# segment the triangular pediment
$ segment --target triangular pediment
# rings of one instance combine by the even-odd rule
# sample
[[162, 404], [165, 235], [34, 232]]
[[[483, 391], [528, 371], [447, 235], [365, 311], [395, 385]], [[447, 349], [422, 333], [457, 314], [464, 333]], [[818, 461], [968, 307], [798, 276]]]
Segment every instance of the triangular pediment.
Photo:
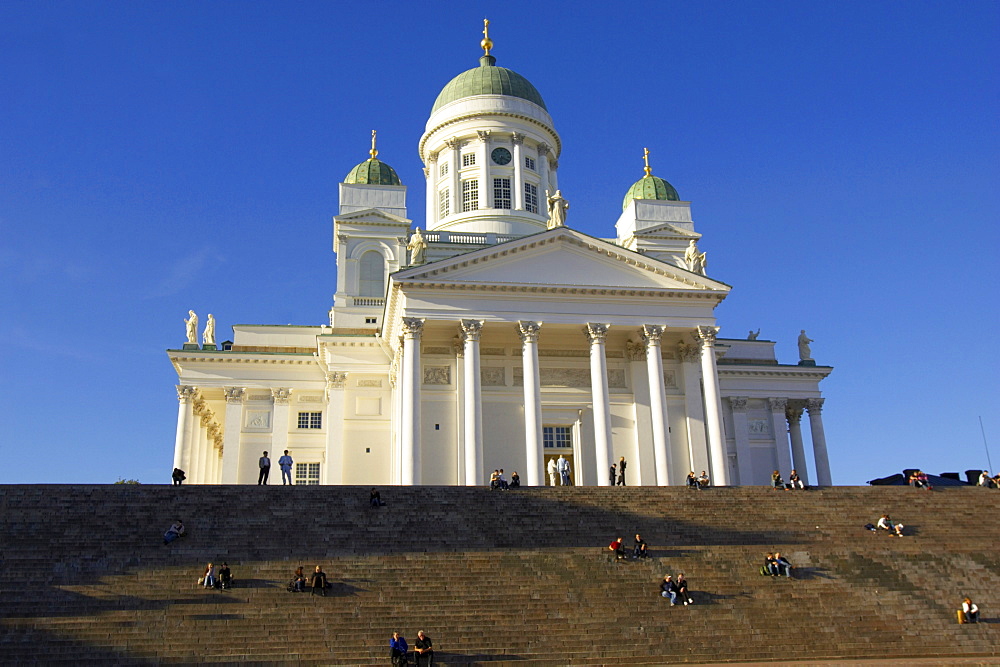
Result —
[[646, 237], [650, 236], [663, 237], [668, 237], [672, 236], [676, 237], [697, 239], [701, 238], [701, 234], [683, 228], [669, 223], [663, 223], [653, 226], [637, 230], [632, 233], [634, 237]]
[[561, 227], [418, 267], [410, 268], [392, 275], [397, 286], [410, 284], [528, 286], [539, 289], [562, 288], [608, 290], [684, 290], [728, 292], [728, 285], [651, 258], [565, 227]]
[[404, 224], [408, 226], [411, 222], [409, 219], [391, 214], [376, 208], [369, 208], [349, 213], [335, 216], [334, 221], [339, 224], [383, 224], [387, 223], [398, 224]]

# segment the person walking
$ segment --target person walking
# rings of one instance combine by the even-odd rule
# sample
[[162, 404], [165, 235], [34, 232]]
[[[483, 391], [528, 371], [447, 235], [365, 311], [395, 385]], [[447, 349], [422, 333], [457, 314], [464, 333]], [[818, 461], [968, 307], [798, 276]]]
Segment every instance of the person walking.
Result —
[[267, 485], [271, 463], [267, 451], [264, 451], [259, 460], [259, 469], [260, 469], [258, 481], [258, 485]]
[[288, 485], [292, 485], [292, 475], [291, 473], [293, 464], [293, 460], [290, 456], [288, 450], [284, 450], [284, 455], [278, 459], [279, 466], [281, 470], [282, 480], [282, 485], [286, 485], [286, 479]]
[[571, 468], [567, 459], [561, 454], [557, 462], [557, 467], [561, 476], [562, 486], [570, 486], [570, 478]]
[[557, 486], [558, 466], [556, 458], [552, 457], [549, 461], [547, 465], [547, 470], [549, 478], [549, 485], [553, 487]]
[[625, 458], [626, 457], [622, 456], [619, 461], [618, 468], [618, 473], [617, 486], [626, 486], [626, 467], [627, 463]]

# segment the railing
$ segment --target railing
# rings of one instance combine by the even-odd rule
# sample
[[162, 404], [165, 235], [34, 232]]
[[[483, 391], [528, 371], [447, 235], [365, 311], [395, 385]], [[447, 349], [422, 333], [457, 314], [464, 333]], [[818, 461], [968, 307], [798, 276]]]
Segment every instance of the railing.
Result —
[[517, 235], [489, 233], [453, 232], [443, 231], [431, 231], [423, 233], [425, 238], [428, 242], [444, 243], [467, 244], [493, 245], [510, 241], [521, 237]]
[[379, 297], [353, 297], [353, 306], [361, 306], [382, 307], [385, 303], [385, 298]]

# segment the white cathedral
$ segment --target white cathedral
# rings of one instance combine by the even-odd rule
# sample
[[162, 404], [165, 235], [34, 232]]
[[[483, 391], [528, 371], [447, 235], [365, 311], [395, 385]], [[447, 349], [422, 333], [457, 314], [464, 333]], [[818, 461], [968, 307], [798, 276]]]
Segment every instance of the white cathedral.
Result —
[[167, 351], [180, 380], [174, 463], [195, 484], [252, 484], [258, 480], [258, 458], [267, 450], [274, 461], [289, 449], [296, 484], [407, 485], [485, 485], [495, 468], [518, 472], [523, 486], [548, 485], [547, 462], [562, 455], [569, 463], [573, 485], [609, 485], [610, 465], [625, 457], [629, 485], [681, 485], [689, 473], [706, 470], [715, 485], [769, 484], [773, 469], [807, 476], [808, 462], [800, 420], [807, 411], [815, 484], [831, 485], [819, 384], [833, 368], [814, 364], [803, 331], [798, 364], [779, 364], [771, 340], [719, 338], [714, 308], [727, 297], [731, 286], [708, 277], [689, 203], [650, 169], [626, 192], [613, 238], [595, 238], [566, 226], [568, 204], [559, 191], [558, 171], [561, 141], [539, 91], [521, 75], [497, 65], [487, 32], [479, 65], [454, 77], [437, 96], [418, 146], [426, 182], [425, 232], [408, 217], [406, 190], [395, 171], [377, 158], [374, 135], [369, 159], [351, 169], [339, 187], [339, 213], [332, 219], [337, 282], [328, 324], [316, 326], [236, 325], [232, 341], [216, 346], [212, 319], [199, 346], [194, 314], [183, 347]]

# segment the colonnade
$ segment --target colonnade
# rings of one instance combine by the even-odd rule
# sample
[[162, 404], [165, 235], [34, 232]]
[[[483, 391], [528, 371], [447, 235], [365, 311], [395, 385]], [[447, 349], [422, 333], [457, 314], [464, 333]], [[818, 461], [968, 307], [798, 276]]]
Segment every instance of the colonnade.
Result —
[[[401, 469], [399, 479], [402, 484], [420, 484], [421, 419], [421, 373], [420, 344], [424, 323], [422, 318], [403, 318], [399, 385], [400, 411], [399, 458]], [[481, 320], [465, 319], [458, 324], [464, 360], [462, 391], [464, 424], [461, 444], [464, 455], [464, 484], [472, 486], [484, 485], [482, 427], [482, 400], [479, 340], [485, 324]], [[522, 482], [528, 486], [544, 486], [541, 389], [538, 355], [538, 342], [543, 326], [542, 322], [523, 320], [516, 323], [515, 330], [521, 341], [523, 376], [526, 474]], [[610, 400], [605, 344], [611, 324], [590, 322], [584, 325], [582, 332], [589, 344], [589, 353], [597, 484], [610, 484], [609, 468], [613, 457]], [[641, 327], [640, 334], [645, 350], [652, 414], [652, 433], [656, 485], [668, 486], [671, 473], [669, 417], [661, 349], [665, 326], [648, 324]], [[717, 327], [701, 326], [696, 330], [699, 340], [711, 469], [716, 484], [727, 485], [729, 481], [718, 378], [714, 349]]]
[[224, 450], [222, 429], [213, 411], [209, 408], [197, 387], [186, 385], [177, 385], [178, 409], [178, 416], [173, 467], [186, 471], [190, 483], [215, 483], [219, 482]]

